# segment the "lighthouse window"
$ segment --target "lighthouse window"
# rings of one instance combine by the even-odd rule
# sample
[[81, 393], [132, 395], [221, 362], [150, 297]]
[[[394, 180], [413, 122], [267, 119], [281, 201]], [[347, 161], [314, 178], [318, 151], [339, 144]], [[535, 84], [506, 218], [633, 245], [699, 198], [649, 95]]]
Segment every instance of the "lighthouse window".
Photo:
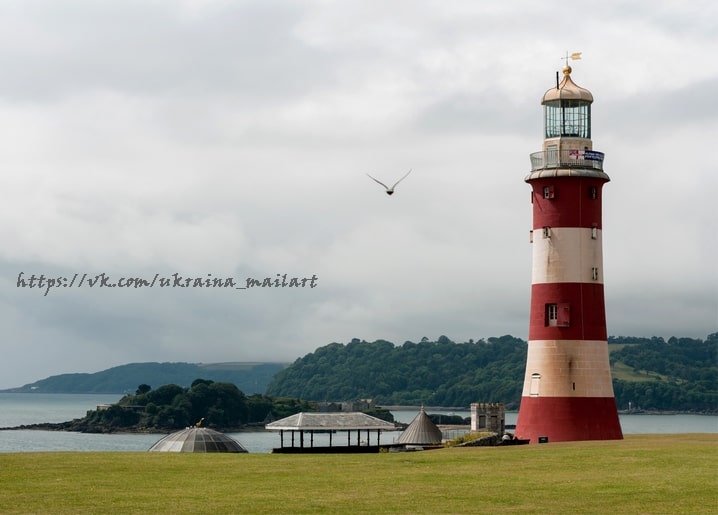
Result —
[[598, 197], [598, 188], [594, 186], [593, 186], [589, 188], [589, 197], [594, 200], [596, 200]]
[[547, 138], [560, 137], [576, 137], [590, 139], [590, 104], [582, 100], [564, 100], [549, 101], [545, 105], [545, 132]]
[[539, 387], [541, 376], [539, 373], [533, 373], [531, 377], [529, 396], [535, 397], [539, 397]]
[[557, 326], [558, 312], [558, 304], [546, 304], [546, 324], [544, 325], [551, 326]]
[[543, 197], [546, 199], [550, 199], [554, 198], [555, 195], [554, 186], [544, 186], [543, 191]]
[[597, 239], [597, 226], [595, 225], [594, 224], [591, 228], [591, 238], [593, 239]]
[[551, 237], [551, 228], [547, 226], [545, 227], [543, 227], [543, 238], [546, 239]]
[[596, 281], [599, 279], [599, 274], [598, 269], [597, 267], [593, 267], [592, 270], [592, 278], [595, 282]]

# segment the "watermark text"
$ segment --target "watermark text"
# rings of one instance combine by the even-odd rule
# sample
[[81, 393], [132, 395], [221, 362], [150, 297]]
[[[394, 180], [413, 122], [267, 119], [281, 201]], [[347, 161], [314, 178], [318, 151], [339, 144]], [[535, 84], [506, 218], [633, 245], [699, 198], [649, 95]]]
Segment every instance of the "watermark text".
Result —
[[151, 277], [115, 277], [104, 272], [98, 274], [76, 273], [71, 276], [56, 276], [52, 277], [41, 274], [28, 274], [20, 272], [17, 278], [17, 288], [36, 288], [44, 292], [43, 296], [47, 296], [50, 290], [64, 288], [130, 288], [134, 289], [147, 288], [214, 288], [243, 290], [257, 288], [317, 288], [318, 278], [315, 274], [310, 277], [300, 277], [277, 273], [272, 277], [249, 277], [242, 279], [229, 276], [225, 277], [220, 277], [207, 274], [203, 277], [197, 276], [184, 276], [178, 273], [165, 276], [158, 273]]

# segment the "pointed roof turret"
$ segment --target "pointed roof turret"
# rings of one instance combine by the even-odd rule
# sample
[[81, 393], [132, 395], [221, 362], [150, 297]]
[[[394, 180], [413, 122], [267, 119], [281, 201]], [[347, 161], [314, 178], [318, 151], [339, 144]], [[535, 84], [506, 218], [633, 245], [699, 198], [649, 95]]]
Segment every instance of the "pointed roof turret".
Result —
[[419, 413], [401, 435], [396, 442], [400, 444], [419, 445], [433, 445], [440, 444], [443, 436], [441, 430], [434, 424], [426, 413], [422, 405]]

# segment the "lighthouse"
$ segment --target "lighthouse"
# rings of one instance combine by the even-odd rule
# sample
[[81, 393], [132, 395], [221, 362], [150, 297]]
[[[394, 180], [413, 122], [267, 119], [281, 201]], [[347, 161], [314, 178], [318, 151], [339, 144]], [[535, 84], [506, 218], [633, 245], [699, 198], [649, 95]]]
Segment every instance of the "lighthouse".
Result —
[[560, 81], [557, 73], [556, 85], [544, 94], [544, 139], [542, 151], [531, 154], [531, 170], [525, 178], [531, 189], [533, 220], [530, 240], [532, 248], [532, 277], [527, 362], [516, 433], [521, 438], [532, 442], [623, 439], [614, 396], [609, 362], [604, 297], [602, 242], [602, 187], [610, 180], [604, 169], [604, 154], [594, 150], [591, 137], [591, 92], [576, 85], [571, 78], [572, 69], [567, 63]]

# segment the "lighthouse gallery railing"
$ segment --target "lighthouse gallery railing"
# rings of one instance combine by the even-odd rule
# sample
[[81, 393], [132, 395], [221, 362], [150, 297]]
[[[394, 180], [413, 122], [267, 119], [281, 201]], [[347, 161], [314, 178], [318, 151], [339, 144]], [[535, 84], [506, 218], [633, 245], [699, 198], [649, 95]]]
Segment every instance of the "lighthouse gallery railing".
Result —
[[552, 150], [530, 153], [531, 165], [532, 171], [549, 168], [573, 167], [580, 168], [590, 168], [603, 171], [604, 153], [591, 150], [564, 150], [560, 151]]

